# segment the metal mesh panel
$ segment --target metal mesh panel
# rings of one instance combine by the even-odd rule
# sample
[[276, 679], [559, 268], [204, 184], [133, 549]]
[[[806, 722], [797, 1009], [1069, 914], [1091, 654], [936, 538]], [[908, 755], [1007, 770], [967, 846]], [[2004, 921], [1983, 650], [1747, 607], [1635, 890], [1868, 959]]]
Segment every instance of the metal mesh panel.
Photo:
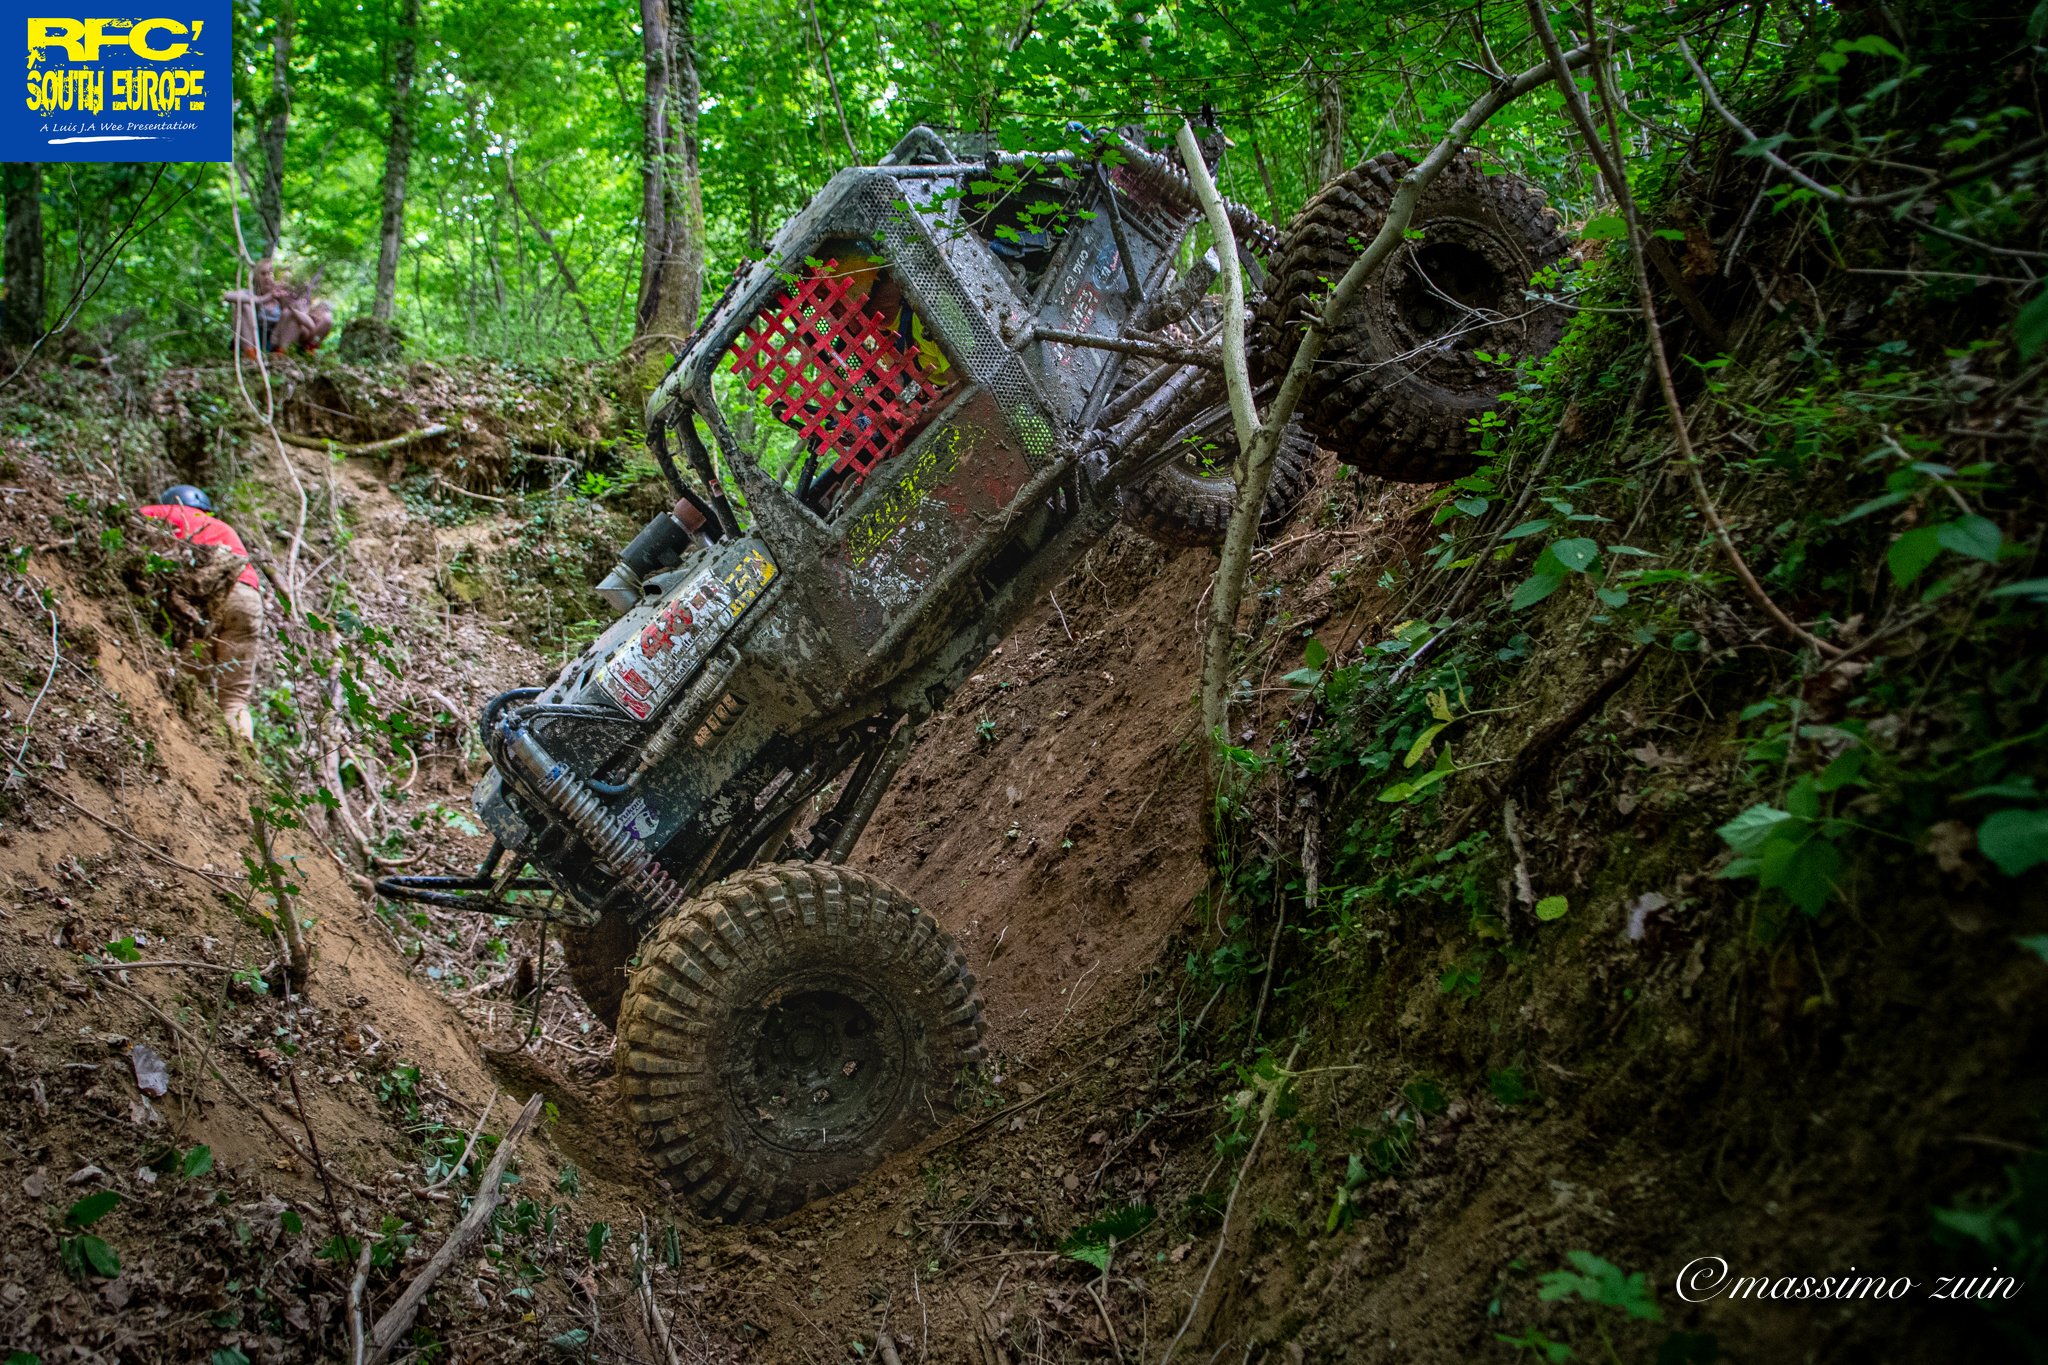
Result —
[[830, 468], [864, 478], [880, 460], [894, 453], [933, 395], [893, 336], [891, 321], [870, 306], [864, 290], [856, 292], [856, 276], [833, 260], [801, 277], [798, 283], [742, 330], [731, 345], [732, 369], [800, 439], [832, 461]]
[[890, 262], [923, 305], [926, 316], [946, 334], [970, 375], [994, 394], [1036, 468], [1052, 456], [1056, 428], [1065, 428], [1071, 414], [1055, 414], [1014, 353], [1000, 341], [988, 324], [984, 309], [973, 306], [967, 289], [976, 287], [992, 298], [996, 292], [1010, 293], [1009, 283], [994, 272], [984, 281], [964, 282], [928, 236], [911, 219], [902, 196], [909, 187], [878, 180], [863, 187], [864, 210], [875, 215]]

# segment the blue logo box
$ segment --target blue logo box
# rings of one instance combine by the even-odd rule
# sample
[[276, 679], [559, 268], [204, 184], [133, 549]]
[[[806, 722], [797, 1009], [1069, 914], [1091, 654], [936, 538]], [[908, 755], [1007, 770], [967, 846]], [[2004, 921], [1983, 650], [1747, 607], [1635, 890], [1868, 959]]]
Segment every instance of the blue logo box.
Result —
[[111, 5], [83, 6], [47, 0], [10, 0], [2, 7], [19, 17], [0, 19], [0, 30], [25, 53], [25, 84], [13, 98], [0, 97], [0, 160], [19, 162], [226, 162], [232, 159], [233, 66], [230, 0], [142, 0], [128, 18], [104, 18]]

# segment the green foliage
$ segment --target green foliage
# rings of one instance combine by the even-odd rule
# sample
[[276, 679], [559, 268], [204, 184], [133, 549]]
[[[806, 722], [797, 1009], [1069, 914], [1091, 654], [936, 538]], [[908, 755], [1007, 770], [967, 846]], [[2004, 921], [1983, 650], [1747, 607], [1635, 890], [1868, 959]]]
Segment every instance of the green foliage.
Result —
[[65, 1218], [66, 1225], [75, 1228], [84, 1229], [92, 1226], [121, 1203], [120, 1193], [110, 1190], [101, 1190], [79, 1199], [67, 1211]]
[[209, 1146], [201, 1144], [188, 1149], [180, 1158], [179, 1167], [181, 1175], [188, 1179], [202, 1176], [211, 1172], [214, 1165], [214, 1158]]
[[1078, 1228], [1063, 1241], [1060, 1248], [1062, 1255], [1105, 1272], [1116, 1247], [1134, 1239], [1156, 1220], [1156, 1212], [1150, 1205], [1123, 1206]]
[[1615, 1310], [1628, 1319], [1659, 1322], [1662, 1316], [1642, 1272], [1624, 1273], [1615, 1265], [1587, 1251], [1577, 1250], [1566, 1254], [1572, 1268], [1548, 1272], [1540, 1278], [1539, 1299], [1546, 1302], [1574, 1299], [1596, 1306]]
[[1977, 829], [1978, 849], [2007, 877], [2018, 877], [2048, 860], [2048, 809], [2009, 809], [2000, 811], [1986, 818]]

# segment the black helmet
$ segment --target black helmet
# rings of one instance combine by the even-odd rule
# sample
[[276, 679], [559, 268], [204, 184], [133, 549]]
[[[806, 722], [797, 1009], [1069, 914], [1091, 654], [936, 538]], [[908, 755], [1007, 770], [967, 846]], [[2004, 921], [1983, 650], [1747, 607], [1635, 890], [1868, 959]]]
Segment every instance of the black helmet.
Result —
[[187, 484], [179, 484], [169, 488], [162, 494], [162, 503], [167, 504], [176, 504], [194, 508], [209, 513], [213, 512], [213, 505], [208, 495], [200, 488]]

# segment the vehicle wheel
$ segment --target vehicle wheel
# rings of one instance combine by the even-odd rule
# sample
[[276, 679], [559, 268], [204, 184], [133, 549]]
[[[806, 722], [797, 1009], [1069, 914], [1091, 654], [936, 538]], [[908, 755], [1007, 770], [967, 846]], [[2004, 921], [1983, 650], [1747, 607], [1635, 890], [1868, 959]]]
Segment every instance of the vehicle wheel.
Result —
[[626, 1109], [658, 1162], [702, 1213], [733, 1222], [775, 1217], [854, 1182], [883, 1157], [914, 1144], [955, 1112], [955, 1086], [981, 1062], [982, 1006], [964, 958], [931, 916], [894, 889], [864, 873], [828, 864], [783, 863], [754, 869], [717, 884], [661, 924], [641, 943], [620, 1014], [615, 1057]]
[[[1232, 472], [1235, 440], [1227, 407], [1203, 415], [1189, 441], [1189, 453], [1123, 493], [1123, 514], [1133, 527], [1154, 541], [1171, 546], [1220, 546], [1224, 541], [1236, 499], [1237, 485]], [[1292, 514], [1313, 480], [1316, 446], [1299, 420], [1290, 423], [1277, 450], [1261, 518], [1261, 532], [1273, 530]]]
[[609, 1028], [615, 1029], [627, 983], [627, 967], [638, 946], [640, 933], [622, 913], [606, 912], [595, 925], [584, 928], [562, 928], [559, 933], [570, 981], [593, 1015]]
[[[1480, 358], [1481, 353], [1524, 359], [1543, 356], [1555, 345], [1567, 320], [1563, 309], [1524, 298], [1536, 275], [1562, 258], [1568, 242], [1541, 192], [1513, 175], [1486, 175], [1476, 154], [1467, 152], [1447, 166], [1418, 205], [1411, 227], [1424, 235], [1399, 247], [1331, 336], [1303, 407], [1312, 427], [1344, 463], [1399, 482], [1439, 482], [1470, 472], [1480, 443], [1472, 421], [1494, 410], [1514, 371]], [[1288, 234], [1259, 314], [1258, 357], [1276, 375], [1299, 341], [1299, 320], [1325, 295], [1381, 224], [1407, 160], [1389, 153], [1353, 168], [1311, 200]]]

